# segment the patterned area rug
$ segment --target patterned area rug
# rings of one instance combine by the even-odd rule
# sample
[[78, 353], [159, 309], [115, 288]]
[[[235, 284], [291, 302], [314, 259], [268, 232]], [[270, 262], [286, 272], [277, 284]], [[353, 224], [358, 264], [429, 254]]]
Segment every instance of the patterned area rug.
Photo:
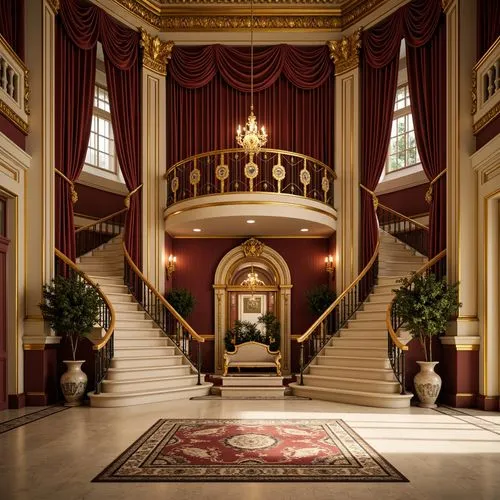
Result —
[[41, 419], [59, 412], [64, 411], [69, 409], [69, 407], [59, 406], [54, 406], [38, 411], [32, 412], [28, 414], [9, 420], [0, 423], [0, 434]]
[[405, 477], [377, 453], [342, 420], [165, 420], [161, 419], [92, 481], [118, 482], [137, 481], [151, 482], [156, 481], [192, 482], [223, 481], [292, 481], [301, 482], [306, 481], [339, 482], [343, 481], [380, 482], [408, 482]]

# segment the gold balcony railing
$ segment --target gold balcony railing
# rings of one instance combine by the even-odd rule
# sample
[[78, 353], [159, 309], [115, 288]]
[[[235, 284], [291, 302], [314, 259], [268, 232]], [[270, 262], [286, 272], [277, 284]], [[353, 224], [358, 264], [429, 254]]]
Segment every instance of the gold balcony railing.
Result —
[[208, 152], [192, 156], [177, 163], [170, 167], [165, 175], [167, 186], [167, 207], [178, 202], [202, 196], [230, 193], [282, 193], [304, 197], [318, 201], [334, 207], [334, 181], [337, 175], [329, 166], [309, 156], [288, 151], [264, 148], [256, 155], [246, 155], [240, 148], [235, 148]]

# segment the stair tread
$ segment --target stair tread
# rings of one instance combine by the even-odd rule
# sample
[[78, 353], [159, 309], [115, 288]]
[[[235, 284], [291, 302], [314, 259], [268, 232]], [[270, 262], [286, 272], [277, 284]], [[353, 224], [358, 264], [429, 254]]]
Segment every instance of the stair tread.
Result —
[[325, 370], [336, 369], [358, 371], [368, 372], [387, 373], [393, 373], [393, 370], [389, 368], [377, 368], [355, 367], [350, 366], [332, 365], [311, 365], [310, 368], [314, 367], [314, 369]]
[[102, 398], [120, 398], [138, 396], [143, 396], [159, 394], [168, 393], [183, 392], [187, 392], [193, 390], [211, 387], [214, 385], [208, 382], [202, 382], [201, 385], [190, 386], [152, 390], [122, 392], [102, 393], [96, 394], [92, 392], [89, 394], [93, 397]]
[[133, 383], [157, 382], [175, 380], [184, 380], [198, 377], [196, 373], [194, 374], [189, 374], [173, 376], [154, 377], [135, 379], [111, 380], [107, 379], [102, 382], [104, 384], [121, 385]]
[[329, 376], [324, 375], [304, 374], [303, 377], [306, 378], [316, 378], [324, 380], [333, 380], [350, 382], [367, 383], [374, 383], [381, 384], [386, 386], [393, 385], [399, 385], [398, 381], [388, 381], [368, 379], [356, 378], [349, 377]]
[[[182, 358], [183, 356], [179, 354], [174, 354], [174, 355], [152, 356], [117, 356], [115, 355], [112, 360], [120, 361], [123, 360], [146, 360], [159, 359], [178, 358]], [[163, 365], [163, 367], [169, 366], [167, 365]]]
[[[322, 358], [333, 359], [340, 359], [361, 360], [359, 359], [367, 360], [388, 361], [389, 361], [388, 358], [372, 357], [368, 357], [350, 356], [339, 356], [325, 355], [327, 354], [319, 356]], [[320, 365], [313, 365], [316, 366], [322, 366]], [[343, 348], [337, 348], [340, 349], [345, 349]], [[332, 365], [327, 365], [330, 366], [334, 366]]]
[[320, 392], [326, 392], [357, 396], [373, 397], [375, 396], [380, 398], [397, 399], [403, 398], [404, 399], [411, 399], [414, 395], [410, 393], [404, 395], [398, 394], [375, 392], [358, 391], [346, 389], [330, 388], [326, 388], [317, 386], [305, 385], [301, 385], [296, 382], [294, 383], [290, 383], [288, 387], [299, 388], [303, 388], [307, 390], [312, 390]]
[[108, 368], [107, 374], [108, 372], [116, 373], [123, 373], [147, 371], [154, 371], [163, 369], [172, 370], [178, 370], [186, 368], [189, 368], [189, 365], [172, 365], [172, 366], [161, 364], [163, 365], [159, 365], [151, 367], [150, 366], [144, 367], [122, 368]]

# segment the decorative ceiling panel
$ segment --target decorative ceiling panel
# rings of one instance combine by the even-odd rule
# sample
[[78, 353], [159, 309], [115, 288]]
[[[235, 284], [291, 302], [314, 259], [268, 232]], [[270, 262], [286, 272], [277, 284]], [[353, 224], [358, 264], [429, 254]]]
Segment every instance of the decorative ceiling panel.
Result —
[[[133, 14], [141, 18], [159, 31], [168, 32], [207, 31], [237, 31], [250, 29], [250, 2], [246, 0], [114, 0], [114, 2], [124, 7]], [[389, 0], [254, 0], [254, 29], [265, 31], [342, 31]]]

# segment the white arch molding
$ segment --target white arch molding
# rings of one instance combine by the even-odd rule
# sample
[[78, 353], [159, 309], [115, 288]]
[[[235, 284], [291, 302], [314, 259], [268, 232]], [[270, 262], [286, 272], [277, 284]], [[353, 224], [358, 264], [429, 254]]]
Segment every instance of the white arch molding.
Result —
[[[215, 337], [215, 372], [219, 374], [223, 372], [224, 337], [227, 327], [229, 309], [228, 298], [228, 288], [234, 269], [249, 258], [255, 257], [264, 262], [275, 272], [278, 281], [277, 286], [278, 290], [277, 305], [279, 309], [279, 316], [281, 323], [281, 339], [280, 348], [282, 355], [282, 370], [284, 374], [290, 374], [291, 314], [291, 290], [292, 286], [290, 270], [285, 260], [278, 252], [256, 240], [251, 239], [229, 251], [220, 261], [215, 273], [214, 283]], [[260, 244], [256, 254], [245, 254], [245, 245], [251, 242], [256, 242]]]

